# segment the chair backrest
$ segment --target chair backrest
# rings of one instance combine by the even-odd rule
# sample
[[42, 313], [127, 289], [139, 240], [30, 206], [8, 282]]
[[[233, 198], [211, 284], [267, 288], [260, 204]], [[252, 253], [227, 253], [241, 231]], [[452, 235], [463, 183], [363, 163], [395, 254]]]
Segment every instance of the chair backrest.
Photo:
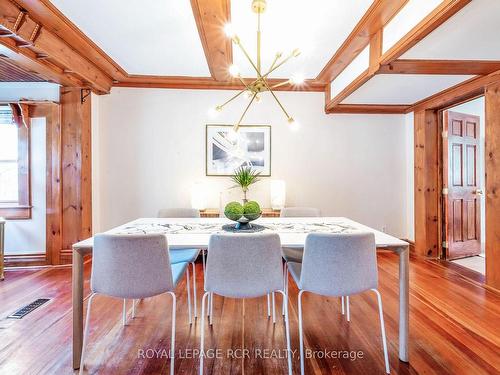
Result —
[[209, 241], [205, 280], [205, 290], [227, 297], [242, 298], [248, 298], [262, 296], [270, 292], [283, 289], [283, 278], [281, 254], [281, 245], [279, 236], [273, 233], [267, 234], [216, 234], [211, 236]]
[[354, 294], [377, 287], [378, 283], [378, 276], [376, 250], [374, 233], [366, 233], [336, 234], [328, 233], [311, 233], [306, 237], [299, 288], [322, 295], [341, 296]]
[[133, 235], [97, 234], [94, 238], [91, 284], [91, 291], [119, 298], [142, 298], [154, 296], [174, 289], [167, 240], [163, 234], [143, 234]]
[[200, 213], [198, 209], [186, 208], [168, 208], [164, 209], [160, 209], [158, 213], [158, 217], [161, 218], [198, 218], [200, 217]]
[[280, 213], [280, 217], [317, 217], [321, 216], [321, 213], [319, 209], [310, 207], [286, 207], [282, 209]]

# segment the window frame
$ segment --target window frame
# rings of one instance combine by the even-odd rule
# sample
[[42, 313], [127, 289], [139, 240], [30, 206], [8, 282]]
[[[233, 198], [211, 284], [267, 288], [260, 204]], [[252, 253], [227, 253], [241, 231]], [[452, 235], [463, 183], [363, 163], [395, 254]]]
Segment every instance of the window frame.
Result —
[[31, 197], [30, 142], [30, 124], [29, 119], [24, 118], [19, 124], [13, 124], [13, 127], [17, 125], [18, 135], [18, 198], [17, 202], [0, 201], [0, 217], [12, 220], [22, 220], [31, 219], [31, 211], [32, 207], [31, 202]]

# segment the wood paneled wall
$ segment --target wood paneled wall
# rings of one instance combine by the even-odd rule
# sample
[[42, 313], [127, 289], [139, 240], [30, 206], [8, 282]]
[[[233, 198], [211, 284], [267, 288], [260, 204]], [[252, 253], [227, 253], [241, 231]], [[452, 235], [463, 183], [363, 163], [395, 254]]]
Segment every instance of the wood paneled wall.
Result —
[[423, 256], [439, 257], [440, 245], [439, 225], [440, 217], [440, 185], [439, 180], [440, 172], [439, 140], [440, 140], [438, 116], [437, 111], [430, 110], [415, 111], [414, 126], [414, 177], [415, 189], [414, 193], [415, 215], [415, 254]]
[[485, 244], [486, 258], [486, 284], [500, 290], [500, 81], [486, 87], [485, 95], [486, 124], [485, 129], [485, 143], [486, 201], [486, 240]]
[[42, 102], [38, 103], [33, 102], [29, 104], [30, 117], [46, 117], [46, 254], [24, 254], [20, 256], [6, 256], [7, 266], [20, 266], [49, 264], [53, 265], [71, 263], [72, 259], [72, 244], [86, 238], [90, 237], [92, 232], [91, 221], [92, 214], [91, 185], [91, 99], [89, 95], [82, 103], [82, 92], [80, 88], [62, 88], [61, 93], [61, 103]]
[[62, 195], [62, 230], [60, 262], [64, 263], [71, 262], [72, 246], [75, 243], [92, 235], [92, 229], [91, 170], [91, 96], [87, 96], [83, 102], [81, 88], [61, 88], [62, 128], [61, 136], [62, 146], [61, 157]]

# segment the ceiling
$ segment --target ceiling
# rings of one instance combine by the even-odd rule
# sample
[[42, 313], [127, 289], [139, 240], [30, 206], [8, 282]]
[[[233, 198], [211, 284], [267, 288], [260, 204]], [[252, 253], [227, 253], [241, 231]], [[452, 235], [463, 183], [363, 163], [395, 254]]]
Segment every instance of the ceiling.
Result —
[[45, 80], [40, 77], [36, 73], [20, 67], [14, 63], [8, 58], [2, 55], [2, 46], [0, 46], [0, 82], [41, 82]]
[[[302, 0], [269, 0], [266, 11], [261, 17], [262, 43], [262, 67], [269, 67], [278, 51], [288, 55], [294, 48], [299, 48], [302, 52], [300, 56], [281, 67], [271, 76], [278, 78], [287, 78], [296, 73], [306, 78], [315, 78], [328, 61], [346, 39], [373, 2], [373, 0], [358, 0], [354, 1], [336, 0], [310, 0], [306, 2]], [[256, 39], [257, 17], [255, 13], [250, 10], [251, 1], [231, 1], [231, 22], [241, 41], [253, 58], [256, 54]], [[233, 45], [234, 63], [238, 65], [243, 76], [255, 76], [255, 72], [238, 47]]]
[[436, 59], [479, 60], [500, 60], [500, 31], [499, 27], [500, 21], [500, 0], [474, 0], [460, 11], [454, 16], [434, 31], [422, 41], [402, 56], [405, 59]]
[[400, 74], [381, 74], [375, 76], [344, 100], [341, 104], [406, 104], [410, 105], [473, 77], [470, 75], [444, 75]]
[[[308, 0], [267, 0], [267, 9], [261, 18], [262, 41], [262, 70], [266, 71], [279, 51], [286, 57], [296, 47], [303, 52], [272, 73], [270, 84], [278, 90], [325, 91], [327, 113], [335, 112], [334, 107], [354, 108], [355, 113], [363, 113], [362, 105], [397, 106], [401, 108], [376, 108], [377, 111], [405, 111], [424, 99], [477, 77], [486, 78], [500, 69], [500, 25], [497, 20], [500, 13], [500, 0]], [[44, 78], [64, 85], [87, 87], [100, 94], [109, 93], [112, 86], [206, 89], [242, 89], [246, 87], [238, 80], [230, 77], [228, 68], [231, 63], [237, 65], [243, 77], [256, 77], [254, 70], [238, 46], [224, 35], [223, 26], [230, 20], [244, 47], [255, 61], [257, 16], [251, 9], [252, 0], [149, 0], [137, 1], [107, 0], [0, 0], [0, 45], [9, 59], [23, 67], [25, 76], [38, 72], [30, 80]], [[0, 80], [12, 80], [22, 71], [6, 65], [4, 60]], [[294, 85], [286, 80], [295, 74], [307, 79], [303, 85]], [[17, 22], [20, 12], [27, 12], [19, 26]]]
[[[88, 0], [84, 1], [66, 0], [50, 0], [53, 4], [129, 74], [138, 74], [168, 76], [193, 76], [206, 77], [210, 75], [190, 3], [186, 0], [150, 0], [134, 1], [112, 0]], [[314, 78], [344, 41], [374, 0], [358, 0], [354, 1], [336, 0], [269, 0], [267, 9], [262, 18], [262, 66], [268, 68], [277, 52], [289, 53], [295, 48], [301, 48], [302, 55], [278, 69], [273, 76], [287, 78], [296, 72], [307, 78]], [[251, 0], [231, 1], [231, 22], [251, 56], [255, 59], [257, 16], [251, 10]], [[239, 49], [233, 45], [234, 63], [238, 65], [243, 76], [255, 76], [255, 72]], [[88, 8], [100, 10], [88, 17]], [[222, 34], [224, 25], [220, 25]]]
[[[134, 1], [112, 0], [87, 0], [83, 1], [67, 0], [50, 0], [53, 4], [129, 74], [138, 74], [168, 76], [211, 76], [209, 71], [191, 7], [190, 1], [185, 0], [148, 0]], [[91, 16], [89, 18], [89, 9], [96, 9]]]

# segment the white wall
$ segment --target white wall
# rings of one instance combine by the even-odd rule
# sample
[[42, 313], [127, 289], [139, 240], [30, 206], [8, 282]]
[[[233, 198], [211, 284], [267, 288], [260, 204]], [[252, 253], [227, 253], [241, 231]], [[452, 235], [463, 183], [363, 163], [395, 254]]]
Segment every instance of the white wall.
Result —
[[[208, 91], [114, 88], [111, 94], [98, 99], [99, 112], [98, 125], [94, 127], [93, 147], [99, 150], [93, 153], [94, 166], [98, 163], [99, 171], [94, 170], [93, 206], [95, 231], [101, 231], [139, 217], [155, 216], [159, 207], [190, 206], [190, 186], [196, 182], [204, 182], [209, 192], [211, 207], [218, 207], [220, 191], [232, 185], [227, 177], [205, 177], [205, 123], [232, 124], [243, 111], [244, 99], [230, 105], [216, 121], [208, 118], [207, 109], [224, 101], [235, 92], [225, 91]], [[320, 206], [324, 215], [345, 216], [401, 237], [407, 237], [406, 190], [407, 169], [404, 115], [324, 115], [324, 93], [278, 93], [284, 105], [302, 125], [298, 133], [291, 132], [283, 115], [270, 96], [265, 95], [261, 103], [253, 106], [246, 118], [245, 124], [272, 124], [272, 178], [284, 179], [287, 184], [287, 205]], [[269, 207], [269, 179], [265, 178], [250, 191], [264, 207]]]
[[[475, 115], [480, 117], [480, 135], [479, 158], [480, 162], [478, 167], [480, 187], [484, 192], [486, 191], [485, 186], [485, 105], [484, 96], [454, 107], [449, 110], [453, 111]], [[484, 194], [481, 198], [481, 243], [482, 251], [484, 254], [485, 236], [485, 197]]]
[[46, 123], [45, 118], [34, 118], [31, 122], [31, 182], [32, 204], [32, 218], [29, 220], [8, 220], [5, 227], [5, 254], [45, 253], [46, 249]]

